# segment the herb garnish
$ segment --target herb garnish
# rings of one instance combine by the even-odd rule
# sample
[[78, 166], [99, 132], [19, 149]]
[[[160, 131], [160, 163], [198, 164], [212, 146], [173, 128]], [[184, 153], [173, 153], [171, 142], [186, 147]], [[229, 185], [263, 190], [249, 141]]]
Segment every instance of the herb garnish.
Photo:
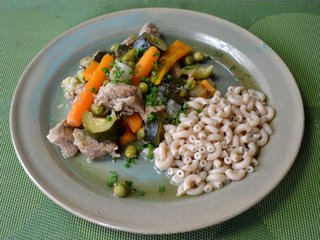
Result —
[[212, 55], [215, 56], [219, 57], [223, 56], [223, 53], [219, 51], [214, 51]]
[[147, 116], [147, 121], [151, 122], [152, 121], [156, 118], [154, 114], [153, 113], [149, 113]]
[[149, 106], [157, 106], [161, 103], [160, 102], [158, 99], [158, 88], [154, 86], [152, 86], [150, 90], [150, 92], [147, 96], [146, 94], [146, 105]]
[[127, 158], [125, 163], [124, 166], [124, 167], [128, 169], [128, 167], [129, 169], [131, 165], [134, 164], [135, 164], [135, 159], [133, 158]]
[[111, 170], [109, 177], [107, 179], [107, 183], [106, 181], [107, 186], [112, 187], [117, 180], [118, 178], [118, 174], [116, 172], [112, 171]]
[[147, 148], [148, 146], [148, 153], [147, 157], [150, 159], [153, 159], [154, 157], [154, 152], [153, 152], [155, 148], [152, 144], [148, 144]]
[[233, 65], [229, 67], [230, 71], [235, 71], [236, 70], [236, 66], [234, 65]]

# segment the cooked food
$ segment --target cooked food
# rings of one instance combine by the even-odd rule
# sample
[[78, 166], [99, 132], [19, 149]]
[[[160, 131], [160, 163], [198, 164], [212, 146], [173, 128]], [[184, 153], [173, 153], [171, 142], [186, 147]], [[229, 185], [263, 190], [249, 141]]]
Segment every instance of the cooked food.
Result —
[[187, 102], [188, 108], [188, 113], [179, 115], [180, 122], [177, 126], [173, 125], [165, 125], [164, 141], [159, 144], [159, 147], [154, 150], [155, 160], [155, 165], [158, 169], [167, 171], [172, 183], [178, 187], [177, 196], [186, 195], [198, 195], [204, 192], [210, 192], [214, 189], [220, 188], [226, 183], [230, 181], [238, 181], [243, 179], [247, 173], [252, 173], [258, 162], [255, 158], [260, 148], [267, 144], [269, 138], [274, 132], [268, 123], [274, 118], [274, 110], [266, 104], [264, 94], [260, 92], [250, 89], [246, 90], [241, 87], [234, 87], [229, 87], [225, 97], [221, 96], [220, 92], [217, 90], [212, 98], [192, 98]]
[[[155, 169], [166, 172], [170, 179], [171, 183], [177, 186], [177, 196], [186, 195], [197, 195], [220, 188], [229, 181], [237, 181], [243, 179], [248, 173], [253, 171], [258, 162], [255, 158], [260, 147], [264, 146], [273, 132], [269, 124], [274, 116], [274, 109], [267, 105], [265, 95], [261, 92], [241, 87], [230, 86], [224, 98], [214, 84], [215, 70], [208, 55], [199, 51], [193, 51], [192, 47], [178, 39], [167, 45], [161, 35], [158, 27], [152, 23], [146, 23], [137, 34], [130, 36], [119, 44], [112, 45], [109, 50], [101, 49], [95, 53], [80, 60], [80, 70], [73, 76], [68, 77], [62, 81], [65, 99], [70, 105], [70, 110], [66, 117], [48, 132], [48, 140], [60, 147], [63, 157], [70, 158], [76, 155], [79, 151], [91, 161], [109, 155], [113, 158], [122, 157], [118, 150], [123, 150], [123, 155], [126, 159], [125, 167], [130, 167], [136, 157], [141, 154], [154, 161]], [[114, 196], [124, 197], [134, 190], [127, 182], [118, 181], [118, 176], [113, 174], [107, 186], [114, 186]], [[134, 189], [140, 196], [144, 195], [144, 191]], [[164, 192], [164, 187], [160, 188], [159, 192]]]

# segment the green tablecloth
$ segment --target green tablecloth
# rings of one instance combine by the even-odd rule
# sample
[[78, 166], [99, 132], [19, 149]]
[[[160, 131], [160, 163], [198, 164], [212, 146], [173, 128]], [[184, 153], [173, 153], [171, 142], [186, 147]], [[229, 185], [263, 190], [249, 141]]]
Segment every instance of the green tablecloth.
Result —
[[[48, 1], [33, 0], [27, 1], [0, 0], [0, 119], [0, 171], [1, 181], [0, 210], [1, 214], [0, 239], [197, 239], [320, 239], [320, 179], [319, 175], [320, 169], [320, 1], [315, 0], [299, 1], [256, 1], [252, 0], [200, 1], [163, 0], [159, 1], [100, 1]], [[13, 92], [20, 76], [27, 65], [32, 59], [49, 41], [69, 28], [90, 18], [115, 11], [143, 7], [171, 7], [187, 9], [208, 13], [231, 21], [247, 29], [262, 39], [276, 51], [292, 71], [303, 97], [306, 117], [305, 134], [300, 152], [291, 170], [278, 187], [261, 202], [246, 212], [224, 223], [204, 229], [186, 233], [160, 236], [133, 234], [100, 227], [76, 217], [59, 207], [40, 192], [27, 176], [20, 165], [11, 141], [9, 126], [9, 113]]]

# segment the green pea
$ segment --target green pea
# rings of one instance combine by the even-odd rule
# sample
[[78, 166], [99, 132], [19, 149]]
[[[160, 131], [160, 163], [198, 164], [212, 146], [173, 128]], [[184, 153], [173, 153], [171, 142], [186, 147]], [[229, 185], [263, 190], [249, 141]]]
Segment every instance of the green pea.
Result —
[[204, 54], [200, 52], [194, 52], [193, 57], [195, 62], [200, 62], [198, 63], [204, 62], [205, 58]]
[[126, 197], [129, 193], [129, 188], [127, 184], [124, 182], [120, 181], [116, 183], [115, 183], [113, 191], [114, 196], [119, 197], [119, 198]]
[[194, 60], [192, 56], [186, 56], [184, 59], [184, 65], [187, 66], [192, 65], [194, 62]]
[[149, 89], [149, 88], [148, 84], [144, 82], [140, 82], [138, 86], [142, 93], [144, 94], [148, 93]]
[[92, 111], [93, 115], [98, 116], [102, 115], [102, 114], [104, 111], [104, 107], [102, 105], [98, 105], [92, 104], [91, 107], [91, 113]]
[[143, 127], [139, 129], [136, 134], [139, 139], [144, 139], [145, 135], [145, 131], [144, 127]]
[[118, 49], [119, 45], [120, 44], [114, 44], [110, 47], [110, 51], [114, 52]]
[[126, 149], [124, 154], [126, 154], [124, 155], [128, 158], [133, 158], [137, 156], [137, 150], [135, 146], [133, 145], [129, 145]]

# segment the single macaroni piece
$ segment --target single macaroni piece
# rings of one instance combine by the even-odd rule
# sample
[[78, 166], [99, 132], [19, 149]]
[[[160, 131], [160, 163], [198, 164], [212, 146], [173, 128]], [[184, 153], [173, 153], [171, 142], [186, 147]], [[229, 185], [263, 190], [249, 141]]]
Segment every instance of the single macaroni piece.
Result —
[[215, 92], [213, 97], [209, 99], [199, 97], [190, 99], [187, 103], [188, 111], [179, 115], [180, 122], [177, 126], [170, 124], [164, 125], [164, 139], [154, 151], [155, 159], [154, 163], [156, 168], [165, 172], [170, 179], [171, 184], [177, 186], [177, 196], [190, 195], [194, 196], [213, 191], [221, 188], [231, 181], [239, 181], [246, 177], [247, 173], [254, 172], [259, 163], [256, 157], [260, 148], [266, 145], [274, 132], [270, 124], [275, 115], [275, 110], [266, 104], [266, 95], [259, 91], [236, 86], [230, 86], [224, 98], [219, 91]]

